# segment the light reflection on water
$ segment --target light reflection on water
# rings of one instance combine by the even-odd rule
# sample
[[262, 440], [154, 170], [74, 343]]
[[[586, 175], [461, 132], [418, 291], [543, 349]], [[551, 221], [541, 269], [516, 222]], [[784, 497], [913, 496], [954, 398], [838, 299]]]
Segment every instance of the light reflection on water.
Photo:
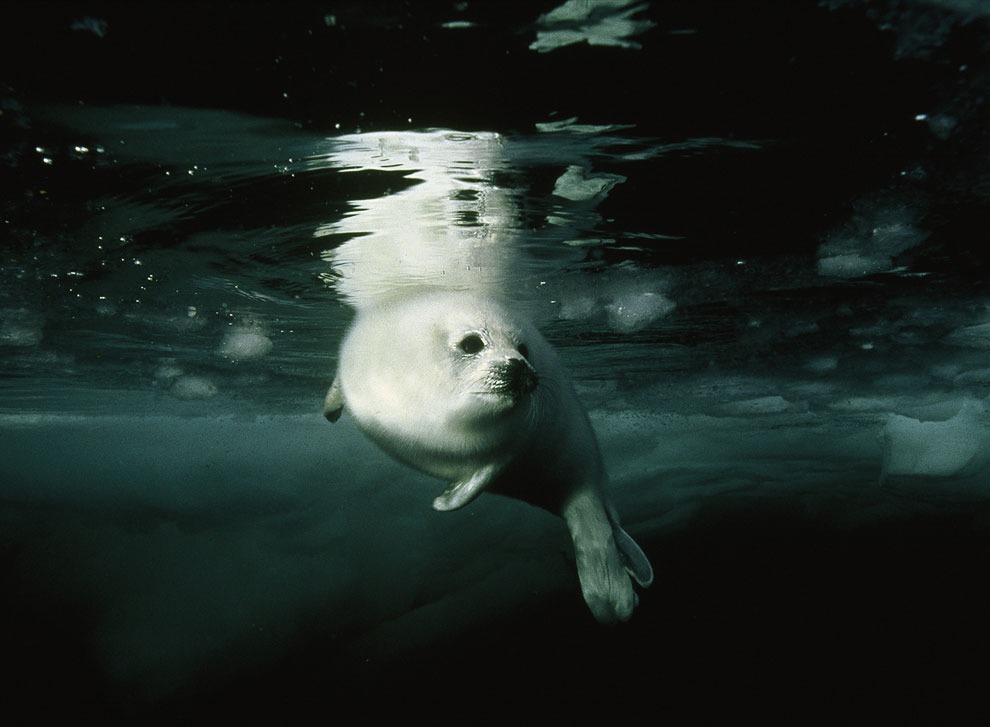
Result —
[[[204, 398], [229, 390], [258, 391], [237, 385], [246, 368], [288, 391], [290, 380], [309, 392], [332, 368], [333, 343], [349, 314], [333, 302], [336, 295], [348, 301], [407, 284], [492, 288], [528, 304], [536, 317], [547, 323], [580, 322], [604, 313], [605, 329], [628, 334], [646, 329], [677, 307], [666, 295], [670, 274], [622, 266], [623, 257], [643, 253], [642, 240], [677, 239], [660, 229], [623, 230], [620, 220], [605, 220], [597, 208], [618, 185], [637, 183], [627, 173], [672, 149], [698, 152], [730, 144], [710, 139], [665, 146], [614, 127], [591, 127], [568, 120], [543, 126], [531, 136], [452, 131], [398, 132], [323, 138], [277, 122], [220, 112], [157, 108], [64, 108], [46, 112], [59, 131], [44, 143], [52, 197], [60, 196], [70, 220], [64, 232], [47, 232], [39, 219], [33, 240], [23, 239], [4, 267], [3, 333], [8, 370], [25, 379], [67, 376], [83, 389], [110, 386], [138, 390], [172, 388], [179, 376], [195, 377]], [[237, 333], [259, 337], [264, 353], [228, 342]], [[60, 393], [39, 384], [56, 408], [74, 406]], [[616, 259], [604, 267], [595, 261], [606, 247]], [[8, 384], [9, 406], [17, 408], [15, 389]], [[625, 174], [605, 171], [622, 164]], [[594, 379], [594, 365], [582, 372]]]
[[[14, 409], [40, 398], [52, 407], [72, 409], [71, 391], [123, 386], [127, 390], [174, 393], [183, 401], [235, 394], [233, 407], [274, 394], [304, 410], [330, 377], [336, 343], [350, 316], [347, 306], [411, 284], [496, 290], [526, 305], [582, 381], [615, 380], [646, 387], [658, 379], [702, 377], [693, 390], [713, 392], [701, 406], [719, 402], [723, 389], [703, 376], [741, 376], [754, 381], [755, 396], [776, 396], [793, 386], [801, 406], [834, 406], [836, 399], [863, 392], [862, 363], [887, 381], [910, 372], [899, 348], [927, 341], [924, 354], [939, 375], [957, 394], [982, 396], [972, 345], [954, 345], [953, 331], [979, 327], [979, 301], [956, 297], [925, 317], [909, 303], [884, 315], [882, 289], [822, 275], [840, 264], [834, 250], [880, 265], [901, 250], [922, 245], [928, 233], [898, 224], [899, 202], [862, 202], [846, 229], [820, 248], [820, 261], [779, 256], [749, 263], [759, 248], [698, 255], [669, 224], [661, 199], [650, 199], [649, 186], [670, 160], [704, 169], [714, 158], [757, 166], [772, 144], [712, 138], [658, 141], [621, 126], [589, 126], [568, 118], [539, 125], [531, 135], [445, 130], [369, 133], [327, 138], [282, 123], [225, 112], [159, 108], [72, 108], [48, 109], [52, 127], [43, 143], [50, 193], [63, 211], [58, 229], [40, 215], [22, 220], [18, 242], [2, 268], [4, 286], [1, 331], [7, 372], [7, 407]], [[939, 295], [937, 287], [904, 273], [883, 282], [894, 295]], [[897, 250], [879, 249], [857, 229], [892, 229]], [[658, 204], [657, 215], [621, 205], [627, 197]]]

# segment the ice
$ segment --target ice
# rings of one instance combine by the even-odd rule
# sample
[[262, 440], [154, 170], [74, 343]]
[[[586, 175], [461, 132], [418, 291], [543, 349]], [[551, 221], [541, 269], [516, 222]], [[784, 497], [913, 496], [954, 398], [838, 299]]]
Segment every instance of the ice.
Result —
[[581, 276], [556, 283], [557, 293], [554, 301], [558, 317], [565, 320], [604, 321], [610, 330], [625, 334], [633, 333], [647, 328], [676, 309], [677, 303], [666, 295], [671, 285], [671, 277], [656, 271], [644, 271], [628, 268], [605, 275]]
[[197, 375], [185, 374], [177, 377], [171, 385], [170, 392], [177, 398], [181, 400], [187, 400], [208, 399], [217, 395], [219, 389], [209, 378]]
[[171, 384], [185, 372], [180, 366], [178, 366], [174, 359], [164, 359], [155, 370], [154, 374], [155, 380], [162, 384]]
[[958, 124], [958, 119], [948, 114], [936, 114], [925, 118], [932, 132], [938, 139], [943, 140], [949, 139]]
[[561, 5], [540, 17], [538, 22], [547, 29], [537, 31], [537, 40], [530, 44], [530, 49], [543, 53], [577, 43], [586, 41], [591, 45], [617, 46], [624, 48], [640, 48], [639, 44], [626, 38], [646, 31], [655, 25], [652, 21], [635, 19], [631, 17], [644, 9], [644, 5], [635, 4], [635, 0], [595, 0], [588, 2], [581, 0], [568, 0]]
[[820, 274], [827, 276], [849, 278], [865, 276], [891, 269], [891, 257], [881, 254], [874, 256], [869, 256], [856, 253], [822, 255], [817, 266]]
[[260, 331], [248, 326], [236, 326], [226, 332], [217, 350], [218, 355], [236, 361], [247, 361], [262, 358], [268, 354], [273, 348], [273, 343], [271, 339]]
[[959, 373], [952, 379], [954, 384], [962, 386], [976, 385], [981, 386], [986, 386], [990, 385], [990, 368], [978, 368]]
[[35, 346], [43, 339], [43, 316], [24, 308], [8, 308], [0, 310], [0, 346], [25, 347]]
[[556, 181], [553, 194], [572, 201], [585, 201], [605, 196], [615, 185], [625, 181], [625, 176], [610, 174], [597, 174], [591, 175], [585, 170], [577, 166], [573, 165]]
[[753, 415], [777, 413], [789, 410], [792, 406], [785, 398], [776, 395], [762, 397], [732, 402], [719, 407], [724, 413], [732, 415]]
[[893, 414], [889, 416], [883, 429], [883, 459], [881, 481], [901, 475], [947, 478], [959, 474], [972, 465], [986, 460], [990, 454], [990, 430], [986, 405], [981, 401], [967, 400], [955, 416], [945, 421], [922, 421], [915, 418]]
[[615, 330], [621, 333], [630, 333], [641, 329], [674, 310], [677, 304], [661, 294], [648, 291], [644, 292], [635, 292], [627, 296], [619, 295], [613, 298], [605, 307], [610, 325]]
[[[25, 538], [16, 566], [25, 580], [52, 579], [45, 589], [99, 612], [91, 644], [114, 681], [144, 699], [171, 693], [192, 680], [210, 680], [210, 670], [221, 663], [226, 678], [263, 660], [278, 659], [310, 618], [328, 623], [335, 632], [367, 631], [364, 648], [388, 634], [405, 641], [434, 639], [466, 629], [537, 593], [569, 586], [569, 571], [558, 563], [567, 535], [550, 515], [507, 499], [487, 498], [467, 518], [440, 518], [429, 508], [437, 483], [387, 459], [344, 420], [330, 433], [317, 411], [310, 415], [249, 418], [162, 416], [120, 417], [21, 417], [0, 419], [0, 433], [8, 449], [0, 467], [5, 499], [18, 498], [21, 508], [4, 511], [5, 536]], [[417, 609], [430, 603], [432, 616], [420, 624]], [[39, 471], [37, 458], [46, 457], [51, 464]], [[42, 510], [46, 527], [36, 529]]]
[[917, 226], [918, 212], [905, 202], [892, 198], [863, 198], [854, 205], [854, 212], [850, 220], [838, 229], [829, 234], [826, 241], [819, 249], [818, 273], [823, 276], [845, 278], [862, 277], [894, 269], [896, 256], [924, 242], [930, 234]]
[[966, 347], [985, 350], [990, 348], [990, 322], [980, 324], [962, 327], [955, 330], [946, 337], [946, 342], [956, 345]]
[[825, 355], [812, 358], [805, 365], [805, 369], [816, 374], [824, 375], [836, 371], [839, 365], [838, 357]]
[[70, 28], [75, 31], [86, 31], [91, 33], [101, 39], [105, 37], [108, 31], [108, 23], [104, 19], [87, 16], [72, 21]]

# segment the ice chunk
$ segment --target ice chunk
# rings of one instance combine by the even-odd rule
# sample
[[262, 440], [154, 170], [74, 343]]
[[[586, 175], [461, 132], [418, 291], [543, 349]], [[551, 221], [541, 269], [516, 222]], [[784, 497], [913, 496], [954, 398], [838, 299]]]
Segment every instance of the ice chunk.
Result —
[[979, 368], [966, 371], [959, 374], [953, 378], [953, 383], [957, 385], [964, 386], [970, 385], [985, 386], [990, 385], [990, 368]]
[[262, 358], [270, 352], [273, 346], [272, 340], [259, 331], [248, 327], [235, 327], [228, 331], [224, 336], [218, 350], [220, 356], [237, 361], [258, 359]]
[[642, 271], [631, 266], [609, 275], [579, 276], [566, 282], [558, 294], [559, 317], [568, 320], [589, 320], [597, 318], [604, 312], [609, 328], [617, 332], [627, 334], [642, 330], [673, 311], [678, 304], [664, 293], [672, 286], [668, 275], [655, 271]]
[[163, 359], [160, 364], [156, 369], [154, 373], [155, 380], [163, 385], [167, 385], [172, 383], [185, 373], [183, 369], [177, 365], [174, 359]]
[[937, 114], [930, 116], [925, 116], [924, 120], [928, 122], [930, 129], [935, 137], [941, 140], [946, 140], [951, 137], [958, 124], [958, 119], [948, 114]]
[[109, 25], [105, 19], [86, 16], [79, 19], [73, 20], [70, 26], [70, 30], [77, 31], [87, 31], [99, 38], [104, 38], [108, 31]]
[[944, 421], [924, 421], [895, 414], [889, 415], [882, 434], [883, 458], [882, 480], [894, 475], [916, 475], [932, 477], [949, 477], [960, 473], [974, 462], [983, 458], [990, 450], [988, 446], [987, 415], [984, 404], [968, 399], [955, 417]]
[[838, 357], [825, 355], [813, 358], [806, 363], [804, 368], [813, 373], [823, 375], [836, 371], [838, 367]]
[[548, 29], [537, 31], [537, 39], [528, 47], [542, 53], [585, 41], [594, 46], [615, 46], [625, 48], [640, 48], [639, 44], [627, 38], [639, 34], [655, 26], [652, 21], [635, 19], [631, 17], [645, 8], [646, 4], [636, 4], [634, 0], [569, 0], [561, 5], [540, 17], [537, 23]]
[[831, 277], [848, 278], [861, 277], [885, 271], [891, 268], [892, 264], [890, 257], [882, 255], [874, 256], [866, 256], [856, 253], [845, 253], [847, 254], [830, 255], [819, 259], [818, 266], [818, 271], [820, 275]]
[[535, 128], [540, 132], [546, 133], [564, 131], [580, 134], [597, 134], [612, 131], [616, 131], [635, 127], [631, 124], [606, 124], [602, 125], [584, 124], [577, 123], [579, 117], [569, 117], [569, 118], [557, 121], [550, 122], [536, 123]]
[[584, 320], [592, 317], [598, 310], [598, 304], [597, 300], [594, 296], [575, 294], [562, 299], [559, 314], [562, 319], [569, 320]]
[[190, 400], [207, 399], [215, 396], [218, 392], [217, 386], [208, 379], [194, 375], [182, 375], [177, 378], [170, 389], [171, 393], [176, 397], [182, 400]]
[[606, 196], [615, 185], [626, 181], [625, 176], [601, 173], [590, 177], [580, 166], [572, 165], [556, 181], [553, 194], [572, 201], [583, 201]]
[[674, 310], [676, 303], [662, 294], [646, 291], [617, 295], [610, 303], [605, 306], [610, 326], [615, 330], [621, 333], [630, 333], [640, 330], [659, 318]]
[[739, 416], [781, 413], [792, 407], [787, 400], [778, 395], [771, 395], [728, 403], [718, 408], [720, 413]]
[[954, 345], [980, 349], [990, 349], [990, 323], [975, 325], [960, 328], [949, 334], [945, 340]]
[[922, 243], [929, 236], [928, 232], [917, 227], [918, 212], [902, 202], [882, 199], [864, 199], [857, 202], [852, 218], [845, 224], [830, 234], [819, 250], [818, 273], [823, 276], [845, 278], [860, 277], [894, 269], [894, 257]]
[[43, 334], [43, 320], [41, 316], [23, 308], [9, 309], [0, 309], [0, 345], [20, 347], [27, 347], [36, 345], [41, 341]]

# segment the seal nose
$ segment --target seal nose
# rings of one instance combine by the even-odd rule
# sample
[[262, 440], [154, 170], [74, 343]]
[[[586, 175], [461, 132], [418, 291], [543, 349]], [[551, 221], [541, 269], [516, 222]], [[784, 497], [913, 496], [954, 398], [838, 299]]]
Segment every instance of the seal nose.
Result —
[[508, 389], [518, 394], [528, 393], [536, 388], [538, 381], [538, 376], [535, 371], [525, 360], [517, 358], [510, 358], [506, 363], [505, 374], [505, 378]]

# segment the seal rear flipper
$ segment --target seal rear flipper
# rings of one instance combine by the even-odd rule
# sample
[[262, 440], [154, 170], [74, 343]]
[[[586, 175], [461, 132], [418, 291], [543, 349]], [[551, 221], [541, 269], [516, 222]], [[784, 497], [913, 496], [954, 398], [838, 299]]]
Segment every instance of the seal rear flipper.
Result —
[[602, 541], [574, 541], [576, 564], [583, 597], [596, 620], [606, 625], [629, 620], [638, 602], [638, 597], [624, 565], [620, 554], [612, 538], [607, 538]]
[[613, 535], [626, 571], [641, 587], [646, 588], [650, 586], [653, 580], [653, 572], [652, 567], [648, 559], [636, 542], [617, 524], [613, 523]]
[[470, 478], [451, 483], [442, 494], [435, 498], [432, 505], [435, 510], [442, 511], [450, 511], [463, 507], [480, 495], [494, 478], [499, 469], [496, 465], [491, 464], [476, 471]]
[[606, 514], [612, 529], [612, 534], [626, 572], [636, 581], [639, 586], [646, 588], [652, 584], [653, 578], [653, 572], [652, 567], [648, 559], [636, 542], [621, 527], [618, 516], [611, 504], [606, 502]]
[[323, 414], [326, 419], [331, 422], [335, 422], [340, 418], [344, 405], [343, 395], [338, 375], [334, 380], [326, 395], [323, 405]]
[[[624, 548], [638, 552], [641, 560], [636, 563], [641, 575], [650, 575], [648, 562], [629, 537], [618, 526], [607, 504], [594, 488], [582, 488], [565, 502], [561, 513], [571, 534], [580, 584], [585, 601], [595, 618], [602, 623], [625, 622], [631, 617], [638, 600], [631, 578], [632, 574]], [[646, 563], [646, 573], [641, 567]], [[628, 543], [632, 543], [633, 548], [628, 548]]]

